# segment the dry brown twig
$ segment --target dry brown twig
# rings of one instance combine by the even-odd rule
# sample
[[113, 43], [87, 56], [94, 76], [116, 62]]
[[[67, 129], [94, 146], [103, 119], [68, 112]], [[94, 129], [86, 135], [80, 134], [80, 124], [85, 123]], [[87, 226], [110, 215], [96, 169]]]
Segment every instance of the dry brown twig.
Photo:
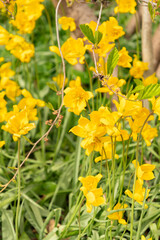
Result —
[[[58, 46], [61, 56], [63, 68], [63, 72], [64, 76], [63, 85], [61, 90], [62, 94], [61, 93], [62, 99], [61, 104], [58, 110], [57, 111], [57, 115], [55, 119], [48, 130], [47, 131], [43, 136], [36, 141], [31, 149], [24, 160], [22, 162], [20, 165], [20, 169], [22, 167], [33, 151], [39, 142], [41, 142], [41, 140], [47, 138], [53, 127], [56, 124], [57, 120], [61, 119], [61, 112], [63, 105], [64, 92], [64, 88], [66, 76], [65, 63], [63, 55], [61, 49], [59, 34], [58, 25], [58, 12], [60, 4], [62, 0], [59, 0], [58, 5], [57, 3], [55, 18], [56, 24], [56, 28], [57, 38]], [[18, 168], [17, 168], [15, 173], [13, 177], [4, 185], [0, 192], [0, 193], [4, 191], [12, 181], [14, 181], [18, 173]]]

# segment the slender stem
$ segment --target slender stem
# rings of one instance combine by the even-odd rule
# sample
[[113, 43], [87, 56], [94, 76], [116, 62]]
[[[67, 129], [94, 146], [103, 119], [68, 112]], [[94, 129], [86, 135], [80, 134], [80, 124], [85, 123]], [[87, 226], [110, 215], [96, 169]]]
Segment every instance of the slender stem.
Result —
[[147, 117], [142, 126], [138, 137], [136, 151], [136, 165], [134, 178], [133, 191], [132, 204], [131, 219], [131, 223], [130, 236], [130, 240], [132, 240], [133, 232], [134, 215], [134, 201], [135, 189], [136, 179], [136, 175], [138, 164], [139, 147], [139, 144], [141, 136], [142, 131], [149, 118], [153, 113], [152, 111]]
[[[111, 135], [111, 139], [112, 151], [112, 171], [113, 175], [112, 188], [112, 204], [111, 205], [113, 205], [114, 200], [114, 196], [115, 182], [115, 147], [114, 143], [113, 138]], [[114, 206], [110, 206], [112, 207]]]
[[139, 59], [139, 52], [140, 52], [139, 48], [139, 44], [138, 33], [139, 35], [138, 24], [139, 24], [138, 21], [138, 15], [136, 12], [135, 16], [136, 20], [136, 35], [137, 49], [137, 56]]
[[20, 203], [21, 191], [20, 193], [21, 188], [20, 190], [21, 185], [20, 178], [21, 180], [20, 175], [20, 138], [18, 141], [18, 197], [17, 202], [16, 217], [15, 222], [16, 236], [16, 240], [20, 239], [18, 237], [18, 226], [19, 228], [18, 224], [19, 214]]
[[[88, 64], [86, 60], [85, 59], [85, 63], [88, 71], [89, 77], [90, 86], [90, 90], [93, 94], [93, 89], [92, 78]], [[94, 98], [92, 98], [92, 110], [94, 110]]]

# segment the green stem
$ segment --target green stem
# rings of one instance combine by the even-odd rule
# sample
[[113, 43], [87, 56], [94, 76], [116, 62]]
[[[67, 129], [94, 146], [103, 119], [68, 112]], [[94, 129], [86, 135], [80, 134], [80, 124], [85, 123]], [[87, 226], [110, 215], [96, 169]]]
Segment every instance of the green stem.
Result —
[[112, 171], [113, 175], [112, 188], [112, 203], [111, 206], [112, 204], [111, 209], [113, 207], [114, 197], [115, 182], [115, 146], [112, 135], [111, 137], [111, 141], [112, 149]]
[[[92, 77], [91, 76], [89, 67], [87, 61], [85, 61], [86, 66], [88, 71], [90, 84], [90, 90], [93, 94], [93, 90]], [[92, 110], [94, 110], [94, 98], [92, 98]]]
[[134, 214], [134, 201], [135, 187], [136, 179], [136, 175], [138, 164], [138, 157], [139, 153], [138, 155], [139, 149], [139, 144], [141, 136], [142, 131], [149, 118], [153, 113], [152, 111], [147, 117], [143, 124], [138, 137], [136, 151], [136, 165], [134, 178], [133, 191], [132, 203], [131, 218], [131, 223], [130, 236], [130, 240], [132, 240], [133, 232]]
[[21, 184], [20, 179], [21, 181], [20, 174], [20, 138], [18, 141], [18, 197], [17, 202], [16, 217], [15, 222], [16, 236], [16, 240], [20, 239], [18, 237], [18, 226], [19, 228], [18, 223], [19, 216], [20, 200], [21, 194], [20, 189], [21, 191], [20, 187], [21, 189]]
[[138, 20], [138, 16], [136, 12], [135, 16], [136, 20], [136, 35], [137, 49], [137, 56], [139, 59], [139, 51], [140, 53], [139, 46], [139, 41], [138, 36], [139, 32], [138, 25], [139, 25]]
[[50, 34], [51, 40], [51, 44], [55, 45], [54, 44], [54, 41], [53, 34], [51, 21], [50, 16], [45, 6], [44, 8], [47, 19], [49, 27]]

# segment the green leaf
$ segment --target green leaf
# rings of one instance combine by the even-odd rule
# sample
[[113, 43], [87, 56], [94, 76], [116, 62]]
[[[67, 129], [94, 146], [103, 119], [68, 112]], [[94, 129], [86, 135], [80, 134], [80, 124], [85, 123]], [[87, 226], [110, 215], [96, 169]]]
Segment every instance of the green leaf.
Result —
[[15, 240], [16, 235], [15, 234], [13, 223], [13, 211], [11, 210], [2, 210], [2, 232], [3, 240]]
[[14, 6], [14, 11], [13, 15], [16, 16], [17, 12], [17, 3], [15, 3]]
[[88, 39], [88, 40], [94, 44], [95, 44], [95, 40], [92, 29], [86, 24], [82, 24], [81, 23], [80, 28], [82, 32]]
[[108, 57], [107, 64], [107, 74], [111, 75], [113, 72], [113, 71], [117, 64], [119, 59], [119, 56], [117, 48], [115, 47], [111, 52]]
[[30, 240], [30, 239], [26, 233], [24, 231], [19, 239], [20, 240]]
[[101, 32], [97, 31], [95, 31], [95, 44], [98, 45], [102, 38], [103, 34]]
[[139, 100], [152, 98], [152, 97], [156, 96], [160, 94], [160, 84], [151, 84], [145, 87], [144, 88], [141, 92], [140, 90], [140, 93], [138, 97]]
[[56, 92], [57, 92], [57, 88], [55, 84], [56, 83], [51, 83], [47, 82], [47, 84], [49, 87], [51, 89]]
[[44, 104], [46, 105], [45, 106], [49, 108], [49, 109], [53, 111], [54, 109], [53, 105], [49, 102]]
[[34, 143], [27, 137], [23, 135], [23, 138], [27, 141], [32, 145], [34, 145]]
[[139, 92], [145, 88], [144, 85], [140, 85], [136, 86], [132, 92], [132, 93], [136, 93]]
[[133, 86], [132, 84], [128, 92], [127, 93], [127, 98], [129, 98], [131, 94], [133, 87]]
[[152, 21], [154, 21], [155, 15], [155, 10], [150, 2], [148, 4], [148, 8]]
[[134, 79], [134, 81], [136, 84], [137, 85], [142, 85], [144, 83], [139, 79]]

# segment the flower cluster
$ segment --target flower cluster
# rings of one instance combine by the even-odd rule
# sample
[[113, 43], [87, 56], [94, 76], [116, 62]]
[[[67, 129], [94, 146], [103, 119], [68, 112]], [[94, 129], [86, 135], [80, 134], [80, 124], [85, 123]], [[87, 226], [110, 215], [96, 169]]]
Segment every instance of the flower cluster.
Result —
[[0, 27], [0, 45], [5, 45], [5, 48], [12, 54], [22, 62], [30, 62], [31, 57], [35, 56], [34, 55], [34, 45], [30, 43], [26, 42], [24, 38], [18, 35], [15, 35], [11, 34], [5, 29], [1, 26]]
[[[6, 121], [6, 125], [4, 125], [0, 128], [12, 134], [14, 139], [12, 140], [17, 141], [21, 136], [26, 134], [35, 127], [35, 123], [29, 123], [29, 121], [33, 121], [38, 120], [37, 115], [37, 111], [36, 106], [40, 107], [44, 107], [45, 103], [41, 100], [33, 98], [31, 94], [25, 89], [21, 90], [18, 84], [13, 80], [10, 79], [14, 77], [15, 72], [14, 71], [10, 69], [11, 64], [12, 63], [8, 62], [3, 64], [0, 67], [0, 122], [2, 122]], [[19, 96], [22, 95], [23, 97], [19, 102], [18, 104], [13, 106], [13, 111], [11, 111], [7, 112], [7, 101], [4, 99], [6, 95], [10, 100], [15, 101], [18, 96]], [[2, 59], [1, 57], [0, 62], [4, 61], [3, 57]], [[3, 145], [3, 140], [1, 143], [2, 147]]]
[[104, 204], [105, 200], [103, 196], [103, 192], [102, 188], [97, 188], [97, 185], [100, 180], [103, 177], [101, 176], [103, 175], [99, 174], [95, 176], [88, 176], [84, 178], [85, 177], [79, 177], [79, 180], [83, 185], [80, 189], [83, 193], [86, 198], [87, 213], [92, 211], [92, 206], [98, 206], [102, 204]]

